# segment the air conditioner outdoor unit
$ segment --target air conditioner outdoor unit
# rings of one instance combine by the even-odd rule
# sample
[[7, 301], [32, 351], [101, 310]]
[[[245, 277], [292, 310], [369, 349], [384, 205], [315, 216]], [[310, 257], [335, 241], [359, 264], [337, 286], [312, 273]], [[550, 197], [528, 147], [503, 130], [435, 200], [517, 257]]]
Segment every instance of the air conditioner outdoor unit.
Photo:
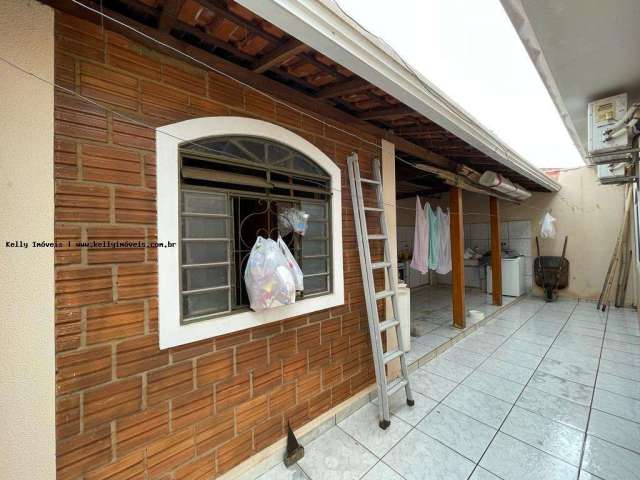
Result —
[[627, 94], [624, 93], [594, 101], [588, 104], [588, 150], [591, 155], [596, 154], [624, 149], [630, 147], [630, 137], [623, 131], [620, 135], [608, 139], [605, 133], [619, 121], [623, 120], [627, 111]]
[[620, 179], [620, 177], [625, 177], [625, 169], [626, 163], [612, 163], [610, 164], [600, 164], [596, 165], [598, 178], [601, 183], [613, 183]]

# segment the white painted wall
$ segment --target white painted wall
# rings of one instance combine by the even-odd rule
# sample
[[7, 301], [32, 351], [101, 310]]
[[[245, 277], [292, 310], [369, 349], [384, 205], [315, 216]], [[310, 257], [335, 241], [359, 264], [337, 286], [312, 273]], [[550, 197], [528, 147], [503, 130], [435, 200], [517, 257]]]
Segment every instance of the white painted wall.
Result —
[[[0, 62], [0, 324], [2, 328], [0, 338], [0, 478], [14, 480], [55, 479], [55, 403], [54, 312], [54, 253], [52, 249], [29, 249], [7, 248], [4, 242], [12, 240], [54, 240], [53, 170], [53, 88]], [[33, 0], [1, 0], [0, 5], [0, 56], [46, 79], [53, 79], [54, 45], [53, 10]]]

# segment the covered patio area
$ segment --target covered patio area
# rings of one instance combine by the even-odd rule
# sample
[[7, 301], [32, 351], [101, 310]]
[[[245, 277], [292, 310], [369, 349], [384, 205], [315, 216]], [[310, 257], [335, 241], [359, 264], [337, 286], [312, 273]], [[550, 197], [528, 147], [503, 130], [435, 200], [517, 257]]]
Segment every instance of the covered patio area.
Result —
[[630, 309], [611, 311], [605, 315], [597, 312], [593, 303], [566, 299], [549, 305], [537, 298], [529, 297], [508, 308], [453, 347], [414, 371], [411, 376], [416, 405], [408, 408], [402, 391], [392, 401], [393, 422], [387, 430], [378, 429], [376, 422], [377, 409], [375, 395], [362, 400], [358, 409], [335, 423], [327, 424], [319, 436], [306, 439], [305, 458], [289, 469], [280, 464], [260, 476], [260, 480], [291, 479], [331, 480], [348, 478], [370, 480], [464, 479], [481, 480], [516, 479], [625, 479], [636, 478], [640, 465], [640, 439], [638, 435], [640, 400], [638, 376], [635, 370], [639, 356], [637, 313]]

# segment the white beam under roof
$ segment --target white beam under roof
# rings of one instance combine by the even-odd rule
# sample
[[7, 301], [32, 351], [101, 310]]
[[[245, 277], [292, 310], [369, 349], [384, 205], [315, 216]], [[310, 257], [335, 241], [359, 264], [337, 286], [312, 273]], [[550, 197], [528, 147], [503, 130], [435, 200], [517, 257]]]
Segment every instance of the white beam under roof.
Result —
[[594, 1], [570, 0], [500, 0], [548, 90], [572, 139], [583, 157], [587, 160], [587, 106], [589, 102], [620, 93], [628, 93], [630, 103], [640, 100], [640, 63], [637, 59], [636, 49], [640, 43], [640, 0]]
[[365, 30], [341, 11], [337, 5], [330, 0], [236, 0], [241, 4], [316, 50], [330, 58], [449, 131], [498, 162], [528, 178], [549, 191], [557, 191], [561, 188], [558, 183], [523, 158], [489, 131], [425, 78], [414, 70], [388, 46]]

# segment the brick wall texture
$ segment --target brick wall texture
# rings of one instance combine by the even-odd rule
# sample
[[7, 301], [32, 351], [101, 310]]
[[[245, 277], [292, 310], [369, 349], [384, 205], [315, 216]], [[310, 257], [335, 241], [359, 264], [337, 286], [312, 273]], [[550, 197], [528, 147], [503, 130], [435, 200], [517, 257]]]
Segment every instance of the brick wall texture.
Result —
[[[343, 230], [346, 303], [342, 306], [167, 350], [158, 349], [157, 270], [156, 251], [149, 249], [110, 250], [69, 247], [56, 250], [56, 373], [57, 466], [59, 479], [113, 480], [154, 479], [197, 480], [217, 477], [284, 436], [287, 421], [297, 428], [335, 406], [375, 381], [346, 168], [346, 158], [353, 150], [359, 154], [364, 175], [370, 174], [371, 162], [378, 151], [360, 140], [272, 101], [231, 80], [153, 51], [99, 26], [58, 12], [56, 18], [56, 82], [98, 103], [57, 90], [55, 104], [55, 228], [57, 241], [114, 239], [155, 240], [156, 234], [154, 127], [201, 116], [233, 115], [254, 117], [282, 125], [311, 141], [342, 167]], [[116, 111], [143, 122], [147, 127], [118, 115]], [[379, 143], [379, 139], [358, 131], [367, 140]], [[352, 127], [333, 123], [344, 130]]]

